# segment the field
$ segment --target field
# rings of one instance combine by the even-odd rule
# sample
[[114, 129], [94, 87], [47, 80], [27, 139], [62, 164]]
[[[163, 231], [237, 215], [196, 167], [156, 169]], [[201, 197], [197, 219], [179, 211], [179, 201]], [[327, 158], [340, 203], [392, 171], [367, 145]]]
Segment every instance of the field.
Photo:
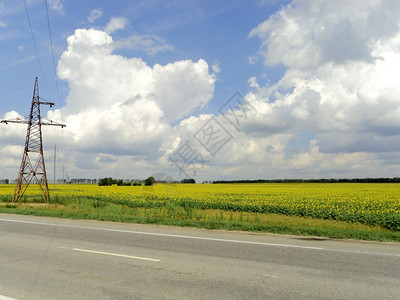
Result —
[[283, 232], [300, 233], [289, 228], [304, 228], [300, 234], [332, 235], [332, 233], [324, 233], [328, 227], [337, 232], [347, 229], [355, 231], [372, 231], [376, 234], [396, 236], [400, 239], [400, 183], [267, 183], [265, 184], [157, 184], [150, 187], [130, 186], [64, 185], [58, 185], [55, 191], [51, 190], [51, 201], [49, 205], [39, 204], [42, 200], [38, 190], [35, 186], [29, 187], [21, 204], [10, 203], [14, 189], [14, 185], [0, 185], [0, 212], [26, 213], [52, 215], [62, 216], [140, 222], [170, 224], [216, 228], [268, 231], [280, 232], [276, 227], [286, 228]]

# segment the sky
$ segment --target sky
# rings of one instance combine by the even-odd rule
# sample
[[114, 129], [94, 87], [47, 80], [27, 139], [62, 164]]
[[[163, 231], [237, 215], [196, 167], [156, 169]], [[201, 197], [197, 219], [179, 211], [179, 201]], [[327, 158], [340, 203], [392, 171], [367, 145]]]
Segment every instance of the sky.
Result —
[[[43, 127], [43, 143], [49, 179], [53, 177], [54, 144], [57, 144], [56, 160], [57, 178], [61, 178], [63, 169], [69, 178], [146, 178], [155, 174], [167, 174], [174, 179], [193, 178], [197, 181], [250, 179], [399, 177], [400, 171], [400, 60], [400, 1], [377, 0], [297, 1], [249, 0], [216, 1], [104, 0], [28, 0], [12, 1], [0, 0], [0, 119], [11, 119], [28, 115], [35, 81], [38, 76], [40, 97], [55, 103], [55, 107], [41, 106], [42, 117], [66, 124], [64, 129], [52, 126]], [[26, 124], [0, 124], [0, 178], [16, 179], [26, 138]]]

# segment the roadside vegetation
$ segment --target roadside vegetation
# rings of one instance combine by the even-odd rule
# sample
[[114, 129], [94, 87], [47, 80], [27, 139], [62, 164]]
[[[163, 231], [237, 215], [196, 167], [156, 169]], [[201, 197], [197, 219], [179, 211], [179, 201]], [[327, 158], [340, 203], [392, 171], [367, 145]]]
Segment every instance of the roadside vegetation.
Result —
[[200, 184], [156, 184], [147, 186], [58, 185], [56, 190], [51, 192], [51, 201], [46, 205], [35, 186], [30, 187], [20, 203], [11, 203], [14, 185], [0, 185], [0, 212], [60, 217], [104, 220], [111, 221], [161, 224], [216, 229], [239, 230], [345, 238], [400, 242], [400, 183], [300, 183], [226, 184], [222, 185]]

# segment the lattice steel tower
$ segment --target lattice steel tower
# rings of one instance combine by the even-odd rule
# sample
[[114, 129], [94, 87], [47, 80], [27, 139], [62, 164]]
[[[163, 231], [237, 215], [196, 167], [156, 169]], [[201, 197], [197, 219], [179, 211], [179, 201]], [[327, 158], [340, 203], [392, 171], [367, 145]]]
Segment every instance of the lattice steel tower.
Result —
[[41, 126], [45, 125], [65, 127], [65, 125], [52, 121], [42, 121], [40, 113], [40, 105], [50, 105], [51, 108], [55, 103], [45, 101], [41, 103], [39, 95], [38, 78], [36, 77], [30, 113], [28, 120], [19, 118], [12, 120], [2, 120], [1, 123], [15, 123], [28, 124], [25, 146], [17, 181], [12, 201], [17, 203], [20, 199], [33, 179], [39, 186], [44, 199], [48, 204], [50, 198], [43, 151], [42, 134]]

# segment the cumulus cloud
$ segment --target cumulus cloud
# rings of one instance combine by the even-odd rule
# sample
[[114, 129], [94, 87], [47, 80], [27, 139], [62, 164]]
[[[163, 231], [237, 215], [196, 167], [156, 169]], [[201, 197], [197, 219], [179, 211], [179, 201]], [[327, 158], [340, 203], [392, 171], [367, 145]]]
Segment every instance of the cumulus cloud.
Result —
[[349, 61], [371, 60], [374, 56], [372, 52], [377, 42], [391, 38], [397, 34], [399, 27], [398, 19], [395, 13], [400, 7], [400, 3], [389, 3], [385, 1], [367, 1], [359, 0], [350, 2], [341, 0], [333, 2], [325, 1], [321, 2], [309, 1], [295, 1], [252, 30], [249, 36], [258, 36], [262, 42], [262, 48], [260, 53], [265, 59], [266, 65], [273, 65], [281, 63], [287, 66], [302, 69], [315, 67], [326, 62], [339, 63], [345, 63]]
[[[178, 126], [181, 134], [170, 153], [176, 153], [187, 143], [204, 156], [205, 163], [203, 172], [211, 179], [215, 173], [219, 177], [231, 178], [350, 177], [398, 176], [400, 151], [400, 78], [396, 75], [400, 65], [400, 41], [399, 20], [396, 14], [398, 4], [381, 1], [337, 1], [333, 3], [322, 1], [294, 1], [251, 31], [249, 36], [259, 38], [262, 44], [259, 53], [251, 58], [251, 64], [263, 59], [266, 67], [283, 65], [286, 69], [283, 77], [274, 85], [261, 85], [257, 77], [250, 78], [248, 82], [250, 91], [244, 98], [257, 113], [240, 119], [240, 132], [227, 121], [223, 114], [214, 116], [218, 122], [232, 134], [232, 139], [213, 156], [196, 138], [196, 134], [212, 116], [204, 115], [185, 119]], [[236, 114], [233, 108], [229, 116]]]
[[[16, 145], [21, 144], [21, 146], [24, 142], [24, 136], [26, 133], [26, 129], [24, 126], [12, 125], [12, 122], [7, 125], [3, 124], [2, 122], [0, 129], [1, 127], [0, 134], [0, 140], [5, 143], [8, 144]], [[14, 111], [12, 111], [7, 113], [3, 116], [1, 116], [1, 120], [24, 120], [24, 117], [22, 116], [18, 113]]]
[[[243, 127], [249, 135], [255, 136], [257, 132], [291, 134], [293, 139], [304, 130], [314, 133], [315, 139], [309, 141], [310, 147], [302, 152], [288, 157], [286, 163], [303, 167], [311, 173], [319, 168], [325, 170], [346, 167], [351, 175], [352, 165], [362, 166], [359, 160], [368, 159], [372, 164], [364, 164], [364, 168], [359, 167], [370, 176], [374, 173], [368, 169], [379, 161], [377, 153], [400, 151], [400, 102], [398, 96], [400, 89], [400, 80], [396, 73], [400, 66], [400, 56], [398, 50], [400, 46], [399, 20], [396, 14], [399, 4], [385, 1], [295, 1], [249, 32], [251, 37], [258, 37], [263, 45], [257, 55], [263, 58], [266, 66], [285, 65], [286, 73], [277, 84], [272, 86], [261, 86], [254, 77], [249, 80], [251, 92], [246, 96], [259, 112], [258, 116]], [[323, 162], [329, 156], [330, 162]], [[338, 163], [343, 160], [345, 164]]]
[[113, 39], [105, 31], [80, 29], [67, 39], [68, 49], [62, 54], [58, 67], [58, 76], [69, 83], [70, 92], [62, 109], [49, 112], [49, 119], [59, 120], [63, 118], [67, 125], [64, 135], [77, 151], [144, 158], [150, 161], [155, 160], [162, 156], [165, 145], [173, 142], [173, 129], [170, 123], [183, 117], [196, 108], [204, 106], [212, 97], [215, 79], [213, 74], [209, 72], [208, 64], [203, 60], [195, 62], [189, 60], [179, 61], [163, 65], [157, 64], [150, 68], [141, 58], [128, 58], [113, 54], [114, 44]]
[[63, 53], [58, 68], [58, 75], [69, 83], [71, 90], [65, 109], [67, 113], [95, 107], [107, 107], [112, 103], [135, 103], [139, 101], [153, 102], [162, 110], [162, 114], [171, 121], [178, 119], [189, 113], [197, 107], [201, 107], [210, 100], [213, 93], [215, 79], [213, 74], [209, 73], [208, 65], [203, 59], [196, 62], [189, 60], [179, 61], [162, 66], [158, 64], [151, 67], [139, 58], [129, 59], [112, 53], [113, 49], [113, 40], [106, 32], [92, 29], [88, 30], [81, 29], [76, 31], [74, 35], [68, 38], [68, 50]]
[[[128, 58], [113, 53], [114, 41], [106, 31], [91, 29], [79, 29], [67, 39], [68, 48], [62, 55], [58, 64], [58, 77], [67, 82], [70, 90], [64, 107], [47, 112], [47, 118], [65, 123], [67, 127], [62, 130], [62, 134], [54, 133], [55, 128], [42, 127], [48, 144], [56, 143], [66, 153], [64, 160], [67, 169], [74, 170], [77, 177], [96, 177], [97, 172], [105, 172], [103, 167], [107, 166], [107, 171], [103, 176], [143, 177], [144, 168], [150, 172], [160, 171], [158, 161], [171, 146], [176, 138], [176, 130], [172, 124], [190, 114], [194, 109], [203, 107], [211, 99], [214, 90], [215, 76], [209, 69], [208, 63], [201, 59], [197, 61], [185, 60], [173, 62], [165, 65], [157, 64], [150, 66], [140, 58]], [[26, 126], [9, 126], [9, 132], [3, 125], [0, 129], [0, 139], [8, 145], [23, 145], [26, 132]], [[9, 112], [2, 118], [6, 119], [21, 117], [16, 112]], [[46, 156], [52, 156], [48, 149]], [[140, 168], [135, 173], [134, 168]], [[74, 176], [71, 170], [70, 176]]]

